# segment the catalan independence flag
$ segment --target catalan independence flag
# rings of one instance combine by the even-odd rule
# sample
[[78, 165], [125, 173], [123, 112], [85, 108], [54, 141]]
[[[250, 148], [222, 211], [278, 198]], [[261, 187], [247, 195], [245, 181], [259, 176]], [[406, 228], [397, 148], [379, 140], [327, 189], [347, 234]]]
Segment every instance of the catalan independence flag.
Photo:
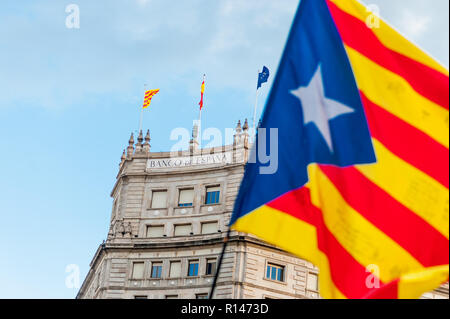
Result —
[[449, 280], [449, 76], [447, 70], [381, 20], [378, 27], [371, 28], [365, 23], [370, 13], [356, 0], [302, 0], [295, 17], [273, 86], [267, 102], [256, 144], [259, 149], [265, 145], [267, 154], [277, 151], [270, 139], [277, 136], [269, 130], [278, 130], [278, 159], [276, 173], [267, 174], [261, 169], [270, 164], [258, 162], [247, 164], [230, 224], [232, 229], [253, 234], [268, 242], [309, 261], [319, 267], [319, 293], [326, 298], [416, 298]]
[[143, 105], [143, 109], [147, 108], [150, 104], [152, 97], [159, 92], [159, 89], [153, 89], [145, 92], [144, 100]]

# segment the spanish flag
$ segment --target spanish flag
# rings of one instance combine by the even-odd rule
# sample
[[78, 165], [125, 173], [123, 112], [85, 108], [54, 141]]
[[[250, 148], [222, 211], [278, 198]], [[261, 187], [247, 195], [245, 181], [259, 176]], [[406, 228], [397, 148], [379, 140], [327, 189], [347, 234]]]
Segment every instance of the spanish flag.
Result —
[[143, 105], [143, 109], [147, 108], [150, 104], [152, 97], [159, 92], [159, 89], [152, 89], [154, 90], [149, 90], [145, 92], [144, 100]]
[[204, 74], [203, 79], [201, 86], [201, 98], [199, 103], [200, 109], [201, 110], [203, 106], [203, 96], [205, 89], [205, 76]]
[[[371, 13], [356, 0], [302, 0], [297, 11], [271, 92], [263, 116], [256, 143], [257, 147], [273, 150], [270, 140], [278, 135], [278, 155], [276, 163], [256, 162], [247, 164], [230, 224], [232, 229], [253, 234], [291, 253], [308, 260], [319, 267], [319, 293], [326, 298], [416, 298], [449, 280], [449, 73], [445, 68], [381, 20], [378, 27], [371, 28], [365, 23]], [[267, 165], [277, 168], [268, 174]]]

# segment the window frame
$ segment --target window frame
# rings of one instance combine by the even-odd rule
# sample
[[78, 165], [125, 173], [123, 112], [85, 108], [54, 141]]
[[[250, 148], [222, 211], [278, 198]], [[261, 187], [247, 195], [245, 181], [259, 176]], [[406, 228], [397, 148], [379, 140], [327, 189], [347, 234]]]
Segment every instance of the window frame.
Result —
[[[162, 278], [163, 266], [163, 262], [161, 261], [152, 261], [151, 264], [150, 278], [153, 279], [160, 279]], [[160, 267], [159, 270], [159, 277], [154, 277], [154, 268], [157, 269], [155, 268]], [[156, 273], [158, 276], [158, 269]]]
[[[185, 223], [181, 224], [174, 224], [173, 232], [173, 236], [176, 237], [181, 237], [190, 236], [193, 231], [193, 227], [192, 223]], [[176, 232], [176, 228], [182, 226], [189, 226], [190, 228], [190, 230], [188, 234], [184, 235], [177, 235]]]
[[[200, 234], [203, 235], [217, 234], [219, 229], [219, 221], [217, 220], [213, 220], [215, 221], [202, 221], [200, 224]], [[216, 226], [216, 231], [212, 232], [203, 232], [203, 226], [207, 224], [215, 224]]]
[[[145, 279], [145, 261], [141, 261], [137, 260], [131, 262], [131, 268], [130, 279], [133, 280], [141, 280]], [[135, 265], [138, 264], [142, 264], [142, 277], [140, 278], [136, 278], [135, 275]]]
[[[196, 259], [193, 259], [188, 261], [187, 273], [187, 277], [199, 277], [200, 260]], [[196, 274], [190, 275], [191, 265], [191, 264], [196, 263]]]
[[[216, 205], [220, 204], [221, 195], [221, 191], [222, 189], [220, 184], [216, 185], [209, 185], [205, 186], [205, 194], [204, 205]], [[208, 204], [208, 189], [210, 188], [216, 188], [220, 189], [218, 191], [214, 191], [215, 193], [219, 193], [218, 194], [217, 202], [209, 202]], [[212, 193], [214, 193], [213, 192], [209, 192]]]
[[[195, 194], [195, 188], [193, 187], [187, 187], [183, 188], [179, 188], [178, 190], [178, 194], [177, 207], [187, 208], [188, 207], [192, 207], [194, 206]], [[180, 199], [182, 191], [186, 191], [188, 190], [192, 190], [193, 194], [192, 195], [192, 202], [190, 203], [180, 203]]]
[[[306, 290], [312, 292], [319, 292], [319, 278], [318, 273], [308, 271], [306, 278]], [[315, 290], [311, 289], [308, 287], [308, 283], [310, 280], [310, 276], [315, 276], [316, 280], [316, 288]]]
[[[269, 261], [267, 261], [264, 273], [264, 279], [279, 283], [286, 283], [286, 265], [276, 263]], [[276, 269], [275, 275], [275, 279], [272, 278], [273, 273], [273, 269]], [[279, 272], [277, 271], [281, 270], [281, 280], [278, 279]], [[268, 277], [268, 275], [269, 268], [270, 266], [270, 272]]]
[[[205, 265], [205, 276], [214, 276], [217, 270], [217, 258], [206, 258]], [[208, 274], [208, 267], [209, 261], [213, 261], [214, 265], [214, 268], [212, 272]]]
[[[168, 207], [168, 200], [169, 196], [168, 189], [152, 189], [151, 192], [151, 196], [150, 200], [149, 209], [155, 209], [153, 210], [162, 209], [167, 209]], [[153, 199], [154, 193], [162, 193], [160, 192], [165, 192], [166, 194], [166, 199], [165, 206], [163, 207], [153, 207]]]
[[[181, 278], [182, 276], [182, 261], [180, 260], [171, 260], [169, 263], [169, 269], [168, 278], [170, 279], [174, 279]], [[179, 263], [180, 265], [179, 275], [176, 277], [172, 277], [171, 274], [172, 264], [174, 264], [175, 263]]]
[[[151, 224], [147, 224], [146, 227], [145, 239], [146, 238], [160, 238], [164, 237], [166, 229], [164, 224], [154, 224], [156, 225]], [[158, 236], [152, 237], [154, 236], [148, 236], [149, 230], [150, 227], [155, 227], [162, 228], [163, 232], [162, 231], [162, 236]]]

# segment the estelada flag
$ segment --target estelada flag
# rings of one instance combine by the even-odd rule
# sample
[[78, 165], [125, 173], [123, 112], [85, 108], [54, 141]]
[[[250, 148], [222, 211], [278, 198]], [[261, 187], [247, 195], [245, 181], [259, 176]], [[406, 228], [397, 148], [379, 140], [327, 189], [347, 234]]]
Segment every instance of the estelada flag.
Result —
[[[270, 95], [263, 115], [261, 128], [266, 129], [265, 148], [271, 149], [269, 129], [278, 129], [278, 161], [275, 173], [264, 175], [261, 162], [247, 164], [230, 223], [232, 229], [253, 234], [287, 251], [310, 261], [319, 267], [319, 293], [326, 298], [416, 298], [449, 279], [449, 79], [447, 70], [384, 22], [379, 20], [379, 27], [370, 28], [365, 24], [369, 13], [359, 2], [352, 0], [302, 0], [297, 11]], [[263, 133], [259, 130], [256, 145]]]
[[159, 92], [159, 89], [152, 89], [154, 90], [149, 90], [145, 92], [144, 100], [143, 105], [143, 107], [144, 109], [148, 107], [150, 104], [152, 97]]

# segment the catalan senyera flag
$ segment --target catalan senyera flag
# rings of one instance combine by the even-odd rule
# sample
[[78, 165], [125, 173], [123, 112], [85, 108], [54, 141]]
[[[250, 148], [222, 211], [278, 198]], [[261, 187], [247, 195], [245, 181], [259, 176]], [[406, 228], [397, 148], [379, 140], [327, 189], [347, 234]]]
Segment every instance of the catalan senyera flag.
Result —
[[[318, 265], [320, 294], [326, 298], [416, 298], [449, 280], [449, 75], [446, 69], [384, 22], [379, 20], [379, 27], [370, 28], [366, 23], [369, 13], [364, 6], [355, 0], [301, 0], [263, 116], [261, 128], [266, 129], [267, 138], [262, 146], [271, 149], [269, 129], [278, 129], [278, 158], [275, 174], [263, 174], [261, 168], [268, 165], [259, 162], [247, 164], [230, 223], [231, 229], [254, 234], [266, 241]], [[260, 143], [261, 129], [255, 144]]]
[[145, 92], [144, 100], [143, 105], [143, 109], [147, 108], [150, 104], [152, 97], [159, 92], [159, 89], [153, 89]]
[[204, 75], [203, 80], [201, 86], [201, 98], [199, 103], [200, 109], [201, 110], [203, 106], [203, 96], [205, 89], [205, 77]]

